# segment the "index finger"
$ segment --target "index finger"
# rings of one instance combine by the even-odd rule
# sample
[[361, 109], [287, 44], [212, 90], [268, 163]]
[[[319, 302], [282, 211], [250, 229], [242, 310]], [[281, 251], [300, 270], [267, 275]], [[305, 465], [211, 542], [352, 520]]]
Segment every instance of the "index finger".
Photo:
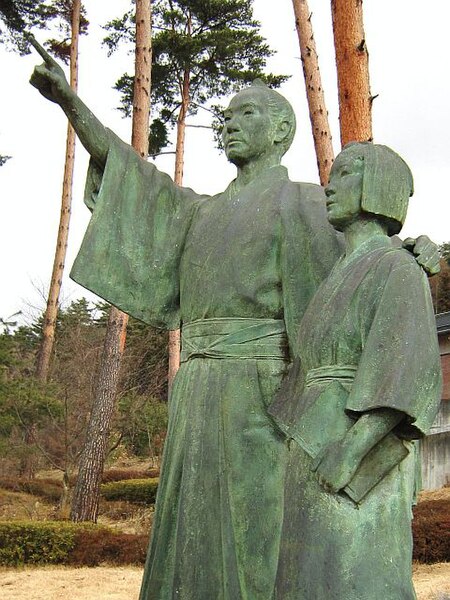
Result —
[[55, 64], [56, 62], [50, 54], [45, 50], [43, 46], [41, 46], [34, 36], [30, 33], [25, 33], [25, 37], [47, 64]]

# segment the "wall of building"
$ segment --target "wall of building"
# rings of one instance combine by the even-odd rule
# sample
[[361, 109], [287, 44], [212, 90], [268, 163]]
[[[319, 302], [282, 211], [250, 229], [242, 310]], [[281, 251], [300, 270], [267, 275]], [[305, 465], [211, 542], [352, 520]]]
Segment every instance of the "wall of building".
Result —
[[439, 334], [439, 342], [443, 375], [443, 387], [442, 400], [439, 412], [429, 434], [421, 443], [422, 467], [422, 487], [427, 490], [438, 489], [450, 483], [450, 332]]
[[443, 381], [444, 383], [443, 388], [443, 392], [442, 396], [443, 402], [450, 401], [450, 342], [448, 352], [448, 353], [442, 355], [441, 360], [443, 375]]

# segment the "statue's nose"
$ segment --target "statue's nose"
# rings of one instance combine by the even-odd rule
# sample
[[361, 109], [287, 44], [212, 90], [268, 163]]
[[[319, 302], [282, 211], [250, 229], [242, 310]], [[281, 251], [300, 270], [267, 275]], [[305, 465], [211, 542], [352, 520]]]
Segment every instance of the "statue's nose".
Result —
[[239, 130], [240, 128], [238, 121], [235, 117], [231, 117], [226, 123], [226, 129], [227, 133], [232, 133]]

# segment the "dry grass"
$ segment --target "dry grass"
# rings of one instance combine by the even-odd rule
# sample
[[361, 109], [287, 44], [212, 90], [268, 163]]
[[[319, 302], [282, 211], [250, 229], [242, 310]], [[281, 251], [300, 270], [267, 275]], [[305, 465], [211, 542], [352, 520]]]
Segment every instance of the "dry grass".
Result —
[[[98, 567], [93, 569], [85, 568], [80, 569], [48, 567], [49, 568], [29, 568], [18, 570], [0, 570], [0, 597], [4, 600], [137, 600], [142, 576], [142, 569], [131, 567]], [[432, 565], [414, 565], [414, 579], [418, 600], [450, 600], [450, 562]]]
[[135, 534], [149, 534], [152, 526], [154, 511], [154, 507], [141, 506], [121, 501], [109, 501], [101, 500], [98, 523], [109, 527], [122, 533]]
[[446, 500], [450, 502], [450, 486], [447, 486], [437, 490], [425, 491], [420, 492], [419, 497], [419, 502], [434, 500]]
[[427, 565], [415, 563], [413, 569], [414, 582], [417, 594], [418, 600], [450, 600], [450, 563], [439, 563], [431, 565]]
[[66, 568], [50, 567], [46, 568], [29, 568], [18, 570], [0, 570], [0, 597], [5, 600], [136, 600], [138, 596], [142, 574], [142, 568], [124, 567], [111, 567], [83, 568], [76, 569]]
[[0, 488], [0, 521], [11, 520], [21, 520], [25, 519], [32, 520], [39, 520], [43, 521], [54, 517], [55, 508], [41, 499], [33, 495], [25, 493], [6, 490]]
[[[122, 533], [141, 534], [149, 534], [153, 518], [154, 506], [141, 506], [122, 501], [106, 501], [101, 498], [98, 522]], [[0, 521], [30, 520], [43, 521], [55, 519], [58, 515], [57, 506], [30, 494], [11, 491], [0, 488]]]

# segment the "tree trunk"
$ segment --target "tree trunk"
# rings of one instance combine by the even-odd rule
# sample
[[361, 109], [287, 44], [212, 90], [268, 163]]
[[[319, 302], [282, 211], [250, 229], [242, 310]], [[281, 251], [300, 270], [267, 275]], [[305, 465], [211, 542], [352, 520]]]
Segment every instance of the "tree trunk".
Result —
[[[75, 132], [72, 126], [68, 123], [66, 143], [66, 152], [60, 218], [54, 261], [46, 309], [44, 319], [43, 328], [36, 369], [36, 375], [38, 379], [44, 382], [48, 379], [50, 360], [53, 347], [58, 309], [58, 304], [66, 256], [71, 210], [73, 177], [75, 154]], [[78, 50], [81, 4], [81, 0], [73, 0], [71, 20], [70, 74], [70, 85], [76, 92], [78, 85]]]
[[185, 140], [186, 118], [190, 100], [189, 96], [190, 86], [190, 74], [188, 68], [184, 72], [182, 87], [182, 96], [181, 105], [177, 121], [177, 134], [176, 147], [174, 180], [177, 185], [182, 185], [183, 179], [184, 156]]
[[334, 158], [331, 133], [322, 85], [318, 59], [312, 26], [310, 13], [307, 0], [293, 0], [293, 5], [301, 55], [307, 97], [311, 123], [320, 181], [321, 185], [327, 185], [329, 174]]
[[178, 370], [180, 365], [181, 347], [181, 329], [175, 330], [169, 330], [168, 341], [168, 389], [170, 393], [174, 378]]
[[150, 96], [151, 84], [152, 51], [151, 38], [151, 0], [138, 0], [136, 3], [136, 36], [135, 59], [135, 77], [133, 95], [132, 143], [133, 147], [139, 152], [142, 157], [146, 159], [148, 155], [149, 137]]
[[[122, 355], [125, 345], [128, 316], [112, 306], [110, 311], [97, 385], [84, 447], [80, 458], [79, 471], [72, 504], [71, 517], [73, 521], [97, 521], [100, 486], [107, 450], [107, 445], [116, 397]], [[136, 0], [136, 9], [135, 79], [133, 105], [132, 145], [143, 157], [147, 157], [148, 151], [151, 69], [151, 0]]]
[[[190, 88], [190, 73], [187, 67], [184, 72], [183, 80], [181, 88], [182, 96], [181, 105], [177, 121], [177, 133], [175, 167], [175, 171], [174, 180], [176, 184], [182, 185], [183, 177], [184, 157], [186, 118], [190, 100], [189, 94]], [[168, 381], [169, 393], [171, 388], [173, 381], [180, 364], [180, 329], [169, 331], [168, 353], [169, 357]]]
[[364, 33], [362, 0], [331, 0], [338, 81], [341, 142], [342, 146], [352, 141], [371, 141], [373, 137], [372, 132], [372, 119], [371, 112], [373, 99], [370, 93], [368, 62], [368, 54]]
[[125, 342], [127, 316], [113, 307], [110, 311], [103, 351], [101, 360], [99, 377], [97, 382], [94, 399], [86, 435], [86, 440], [80, 458], [79, 471], [72, 504], [71, 517], [72, 521], [97, 521], [100, 485], [106, 456], [106, 449], [113, 412], [115, 398], [119, 376], [121, 359]]
[[35, 423], [31, 423], [25, 430], [24, 435], [25, 448], [24, 453], [20, 461], [19, 470], [19, 476], [31, 480], [35, 477], [37, 465], [36, 454], [36, 450], [33, 446], [35, 442], [37, 428]]
[[64, 469], [63, 473], [61, 497], [60, 498], [57, 511], [57, 519], [67, 519], [70, 513], [71, 495], [70, 477], [68, 471]]

